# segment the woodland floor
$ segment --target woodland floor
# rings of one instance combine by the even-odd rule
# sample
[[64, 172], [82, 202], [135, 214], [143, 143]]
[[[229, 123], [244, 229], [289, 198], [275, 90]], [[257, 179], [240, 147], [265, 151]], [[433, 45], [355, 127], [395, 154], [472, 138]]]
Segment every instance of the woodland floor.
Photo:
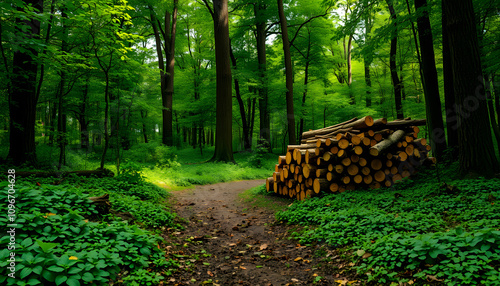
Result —
[[[340, 257], [336, 250], [320, 244], [307, 246], [302, 246], [296, 241], [288, 239], [289, 231], [293, 226], [276, 223], [273, 210], [244, 201], [238, 194], [256, 186], [264, 184], [265, 180], [253, 180], [198, 186], [196, 188], [173, 192], [172, 205], [179, 216], [187, 220], [184, 231], [165, 231], [164, 236], [167, 242], [167, 256], [175, 258], [181, 267], [164, 281], [162, 285], [249, 285], [253, 286], [276, 285], [360, 285], [354, 271], [350, 270], [349, 263]], [[268, 197], [284, 207], [291, 202], [281, 201]]]

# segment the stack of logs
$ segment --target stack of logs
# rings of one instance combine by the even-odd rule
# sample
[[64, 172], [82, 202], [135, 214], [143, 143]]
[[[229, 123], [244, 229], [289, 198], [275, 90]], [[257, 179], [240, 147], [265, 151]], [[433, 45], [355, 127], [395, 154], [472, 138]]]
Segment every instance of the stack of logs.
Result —
[[341, 192], [358, 188], [369, 188], [373, 189], [392, 186], [396, 182], [410, 176], [416, 172], [416, 168], [423, 164], [435, 164], [435, 159], [427, 156], [431, 148], [423, 137], [418, 140], [419, 126], [425, 125], [426, 121], [406, 119], [389, 122], [384, 118], [375, 120], [369, 115], [360, 119], [354, 118], [348, 121], [324, 128], [303, 133], [301, 145], [288, 145], [286, 156], [280, 156], [273, 177], [266, 179], [266, 189], [273, 192], [301, 200], [323, 192]]

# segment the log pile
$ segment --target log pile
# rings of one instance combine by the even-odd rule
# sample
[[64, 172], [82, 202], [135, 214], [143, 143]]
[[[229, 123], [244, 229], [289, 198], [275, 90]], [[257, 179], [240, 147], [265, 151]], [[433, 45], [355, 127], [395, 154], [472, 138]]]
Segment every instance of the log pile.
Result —
[[424, 164], [435, 164], [435, 159], [427, 156], [430, 148], [425, 138], [418, 138], [419, 127], [426, 124], [425, 119], [419, 120], [406, 119], [389, 122], [384, 118], [375, 120], [369, 116], [359, 119], [355, 118], [332, 126], [316, 130], [312, 130], [302, 133], [301, 145], [288, 145], [286, 155], [279, 156], [273, 176], [266, 180], [266, 187], [269, 192], [273, 191], [279, 194], [300, 200], [317, 195], [321, 192], [342, 192], [359, 188], [371, 188], [390, 187], [396, 182], [410, 176], [416, 172], [416, 168]]

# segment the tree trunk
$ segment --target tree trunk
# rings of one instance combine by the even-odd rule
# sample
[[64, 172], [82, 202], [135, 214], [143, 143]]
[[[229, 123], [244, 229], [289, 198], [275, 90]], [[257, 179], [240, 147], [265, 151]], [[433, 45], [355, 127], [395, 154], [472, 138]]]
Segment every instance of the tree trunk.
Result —
[[265, 140], [270, 148], [271, 144], [270, 129], [270, 119], [268, 107], [268, 90], [266, 68], [267, 70], [266, 45], [266, 19], [261, 15], [267, 7], [265, 3], [260, 2], [255, 4], [254, 9], [254, 14], [256, 21], [256, 31], [257, 53], [258, 62], [259, 80], [260, 84], [258, 88], [259, 98], [259, 140]]
[[418, 38], [420, 43], [421, 59], [424, 93], [426, 104], [426, 115], [432, 150], [434, 155], [438, 160], [441, 159], [446, 148], [446, 141], [444, 133], [444, 126], [442, 117], [441, 104], [439, 93], [439, 87], [433, 44], [433, 39], [426, 0], [414, 0], [416, 11], [421, 10], [417, 19]]
[[349, 35], [347, 47], [347, 72], [348, 76], [347, 78], [347, 82], [349, 89], [349, 102], [352, 106], [356, 104], [355, 96], [352, 90], [352, 51], [351, 53], [352, 47], [352, 43], [353, 35]]
[[[372, 54], [370, 51], [370, 54], [366, 55], [365, 53], [364, 58], [364, 73], [366, 88], [367, 86], [366, 93], [366, 100], [365, 98], [366, 107], [370, 107], [372, 103], [371, 92], [371, 86], [370, 67], [372, 60]], [[371, 33], [372, 24], [371, 13], [369, 15], [365, 16], [365, 45], [367, 45], [370, 38], [369, 34]]]
[[142, 121], [142, 130], [144, 141], [144, 143], [148, 143], [148, 141], [147, 130], [146, 125], [144, 121], [147, 116], [147, 111], [145, 111], [141, 110], [140, 112], [143, 123]]
[[207, 0], [204, 1], [212, 16], [214, 24], [215, 45], [216, 67], [216, 118], [215, 151], [211, 161], [234, 162], [232, 143], [232, 80], [230, 58], [230, 50], [228, 16], [228, 0], [213, 0], [213, 11], [210, 9]]
[[296, 143], [295, 122], [294, 108], [293, 97], [293, 74], [291, 57], [290, 44], [288, 35], [288, 31], [287, 22], [284, 12], [283, 4], [283, 0], [277, 0], [280, 23], [282, 35], [283, 48], [285, 61], [286, 87], [287, 88], [286, 95], [287, 117], [288, 128], [289, 138], [289, 144], [293, 145]]
[[[174, 0], [174, 8], [172, 14], [168, 11], [165, 12], [165, 17], [164, 30], [161, 29], [161, 23], [154, 14], [153, 8], [149, 5], [151, 21], [155, 38], [156, 48], [158, 60], [158, 65], [160, 72], [160, 78], [162, 102], [162, 123], [163, 127], [162, 140], [162, 144], [169, 146], [173, 146], [173, 96], [175, 56], [175, 44], [177, 17], [177, 8], [178, 0]], [[164, 49], [165, 55], [163, 54], [161, 37], [163, 34]]]
[[100, 164], [100, 169], [104, 169], [104, 165], [107, 151], [109, 147], [109, 138], [108, 128], [109, 106], [109, 70], [104, 70], [105, 76], [105, 102], [104, 123], [104, 146]]
[[[234, 81], [236, 97], [238, 103], [241, 119], [242, 120], [243, 138], [244, 150], [248, 151], [251, 150], [251, 146], [250, 129], [248, 125], [247, 117], [244, 105], [243, 99], [242, 99], [240, 90], [239, 81], [236, 77], [234, 77]], [[237, 68], [237, 61], [232, 50], [232, 47], [230, 47], [230, 56], [233, 68], [235, 71]]]
[[[448, 32], [446, 28], [446, 12], [443, 8], [442, 15], [442, 42], [443, 50], [442, 48], [443, 64], [443, 85], [445, 101], [447, 134], [448, 146], [452, 151], [451, 158], [458, 158], [458, 129], [456, 124], [457, 118], [453, 80], [453, 74], [450, 49], [448, 36]], [[447, 0], [442, 0], [443, 2]], [[442, 6], [444, 7], [444, 2]]]
[[[11, 79], [11, 89], [9, 95], [10, 129], [9, 138], [9, 152], [7, 158], [11, 160], [14, 165], [21, 165], [26, 163], [36, 165], [35, 126], [37, 100], [36, 95], [37, 61], [36, 63], [37, 52], [32, 45], [25, 43], [20, 43], [21, 49], [14, 50], [13, 65], [13, 69]], [[38, 37], [40, 30], [40, 23], [37, 19], [25, 20], [16, 17], [16, 27], [20, 28], [25, 26], [28, 28], [23, 32], [26, 38], [30, 39]], [[34, 0], [24, 0], [25, 5], [30, 5], [39, 11], [43, 11], [42, 1]]]
[[306, 97], [307, 97], [307, 88], [309, 77], [310, 55], [311, 45], [311, 41], [310, 34], [309, 32], [308, 43], [306, 58], [306, 63], [304, 73], [304, 90], [302, 100], [302, 112], [299, 125], [299, 142], [302, 138], [302, 134], [304, 131], [304, 119], [305, 115], [304, 113]]
[[492, 174], [497, 170], [498, 164], [493, 146], [490, 123], [488, 117], [486, 98], [477, 91], [483, 89], [482, 72], [477, 34], [475, 25], [473, 4], [471, 0], [457, 0], [453, 1], [443, 1], [443, 10], [446, 14], [446, 31], [447, 29], [452, 64], [455, 99], [458, 108], [457, 112], [458, 116], [458, 132], [460, 171], [462, 175], [473, 172], [487, 175]]
[[392, 0], [386, 0], [390, 13], [393, 25], [394, 25], [394, 30], [391, 36], [390, 59], [390, 70], [392, 82], [394, 87], [395, 105], [397, 117], [399, 120], [404, 118], [402, 102], [401, 97], [401, 86], [398, 74], [397, 73], [396, 57], [397, 55], [397, 40], [398, 35], [397, 20], [397, 15], [394, 9], [393, 5]]

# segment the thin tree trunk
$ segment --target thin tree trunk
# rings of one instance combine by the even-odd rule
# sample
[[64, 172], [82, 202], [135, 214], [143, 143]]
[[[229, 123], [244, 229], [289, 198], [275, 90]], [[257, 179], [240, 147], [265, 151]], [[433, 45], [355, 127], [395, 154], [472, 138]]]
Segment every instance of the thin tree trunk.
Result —
[[[365, 83], [367, 87], [366, 92], [366, 97], [365, 99], [366, 107], [370, 107], [372, 105], [371, 90], [371, 86], [370, 67], [372, 60], [372, 53], [368, 54], [370, 55], [364, 55], [364, 71]], [[371, 32], [372, 25], [371, 12], [369, 15], [365, 16], [365, 44], [367, 44], [370, 39], [369, 35]]]
[[283, 4], [283, 0], [277, 0], [280, 23], [282, 36], [283, 47], [285, 62], [286, 86], [287, 89], [286, 94], [287, 118], [289, 138], [289, 144], [293, 145], [296, 143], [295, 124], [294, 106], [293, 99], [293, 74], [291, 57], [290, 44], [288, 35], [288, 31], [287, 22], [284, 12]]
[[401, 85], [397, 70], [396, 60], [397, 52], [398, 29], [397, 26], [397, 15], [394, 9], [393, 5], [392, 0], [386, 0], [390, 13], [393, 25], [394, 25], [394, 30], [391, 36], [390, 59], [390, 69], [391, 77], [394, 88], [395, 105], [397, 117], [399, 119], [403, 119], [404, 117], [402, 102], [401, 95]]
[[[239, 81], [235, 76], [233, 79], [234, 81], [236, 97], [238, 103], [241, 119], [242, 120], [243, 138], [244, 150], [248, 150], [247, 151], [251, 150], [251, 145], [250, 132], [247, 120], [243, 99], [242, 99], [240, 90]], [[233, 68], [235, 71], [237, 68], [237, 62], [236, 57], [235, 57], [231, 46], [230, 51], [230, 56]]]

